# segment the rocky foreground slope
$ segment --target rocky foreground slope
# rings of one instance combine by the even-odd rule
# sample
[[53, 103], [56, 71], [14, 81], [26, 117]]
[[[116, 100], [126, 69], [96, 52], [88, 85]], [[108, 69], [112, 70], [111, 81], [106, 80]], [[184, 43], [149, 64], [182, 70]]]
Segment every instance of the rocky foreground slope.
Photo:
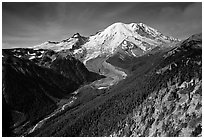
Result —
[[202, 60], [202, 37], [200, 33], [199, 35], [195, 35], [184, 41], [180, 46], [175, 48], [164, 55], [164, 59], [160, 65], [155, 69], [155, 73], [152, 74], [150, 78], [153, 83], [153, 88], [144, 101], [136, 107], [134, 108], [132, 113], [128, 115], [126, 119], [121, 122], [118, 126], [117, 130], [112, 133], [111, 136], [130, 136], [135, 137], [144, 136], [148, 137], [153, 136], [163, 136], [172, 137], [183, 136], [187, 137], [194, 136], [202, 136]]

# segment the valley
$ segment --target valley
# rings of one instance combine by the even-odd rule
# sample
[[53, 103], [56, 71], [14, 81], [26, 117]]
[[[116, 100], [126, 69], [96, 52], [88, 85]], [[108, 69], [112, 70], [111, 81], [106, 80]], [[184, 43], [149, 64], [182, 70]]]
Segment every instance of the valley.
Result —
[[108, 88], [108, 87], [118, 83], [121, 80], [125, 79], [127, 75], [126, 73], [117, 67], [112, 66], [111, 64], [106, 62], [106, 61], [108, 58], [109, 57], [102, 56], [91, 60], [87, 61], [86, 66], [89, 70], [100, 74], [105, 76], [106, 78], [101, 79], [92, 83], [92, 85], [100, 89]]
[[[120, 81], [126, 78], [127, 74], [124, 72], [119, 70], [119, 67], [118, 69], [110, 64], [106, 62], [107, 58], [101, 57], [95, 59], [89, 63], [89, 61], [86, 63], [91, 65], [94, 67], [89, 67], [87, 66], [89, 70], [94, 72], [99, 71], [100, 71], [99, 74], [103, 75], [106, 77], [99, 80], [94, 81], [94, 82], [84, 86], [78, 89], [71, 94], [75, 94], [67, 100], [68, 99], [63, 99], [58, 103], [58, 107], [55, 111], [50, 114], [45, 118], [40, 121], [35, 125], [31, 128], [30, 128], [21, 136], [26, 136], [29, 134], [30, 134], [41, 127], [45, 122], [52, 119], [61, 113], [65, 111], [67, 111], [74, 108], [79, 105], [77, 101], [77, 99], [82, 99], [80, 97], [82, 94], [79, 93], [79, 90], [83, 90], [83, 89], [88, 87], [88, 88], [101, 89], [106, 89], [112, 86], [117, 84]], [[83, 94], [83, 95], [87, 95], [88, 94]], [[96, 95], [99, 96], [100, 96], [100, 94]], [[78, 97], [79, 95], [79, 98]], [[96, 98], [97, 100], [97, 97]], [[86, 101], [87, 103], [87, 100]]]

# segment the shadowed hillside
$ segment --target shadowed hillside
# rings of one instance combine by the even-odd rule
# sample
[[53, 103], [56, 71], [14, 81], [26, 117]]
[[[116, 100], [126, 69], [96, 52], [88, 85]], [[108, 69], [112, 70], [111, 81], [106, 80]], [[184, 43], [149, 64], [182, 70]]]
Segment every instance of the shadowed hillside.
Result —
[[[70, 56], [64, 57], [58, 56], [55, 61], [48, 65], [49, 60], [43, 63], [46, 65], [39, 64], [46, 55], [41, 60], [35, 61], [31, 60], [28, 55], [21, 54], [21, 58], [17, 57], [12, 54], [14, 50], [3, 50], [3, 83], [2, 87], [3, 97], [3, 109], [4, 113], [3, 120], [4, 121], [3, 126], [5, 129], [3, 135], [15, 134], [10, 131], [21, 126], [26, 128], [35, 123], [51, 112], [58, 107], [58, 102], [62, 99], [69, 99], [72, 95], [71, 93], [80, 87], [80, 86], [93, 81], [102, 77], [95, 73], [89, 72], [82, 63], [75, 59]], [[21, 53], [25, 52], [30, 54], [32, 50], [26, 49], [28, 50], [21, 51]], [[14, 130], [16, 134], [23, 131], [21, 128], [20, 131]]]

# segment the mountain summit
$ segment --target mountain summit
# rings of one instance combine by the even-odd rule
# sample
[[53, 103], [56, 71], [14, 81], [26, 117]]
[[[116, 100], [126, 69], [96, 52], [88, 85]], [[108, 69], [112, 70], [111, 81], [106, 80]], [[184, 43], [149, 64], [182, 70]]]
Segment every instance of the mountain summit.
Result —
[[[142, 23], [133, 23], [129, 24], [119, 23], [114, 23], [102, 31], [99, 32], [93, 36], [89, 36], [89, 41], [83, 45], [88, 51], [87, 57], [84, 59], [88, 60], [93, 58], [91, 57], [96, 57], [96, 53], [100, 54], [101, 53], [109, 53], [113, 54], [117, 49], [119, 45], [125, 46], [132, 49], [137, 48], [141, 49], [142, 51], [146, 51], [150, 50], [159, 45], [165, 44], [168, 43], [178, 42], [179, 40], [172, 37], [169, 37], [164, 35], [155, 29], [152, 28]], [[135, 55], [133, 51], [132, 52], [133, 56]], [[94, 55], [93, 53], [94, 50]]]
[[51, 49], [55, 51], [68, 50], [72, 50], [75, 55], [83, 55], [83, 59], [84, 63], [89, 60], [98, 56], [102, 54], [113, 54], [117, 49], [120, 46], [124, 48], [125, 47], [131, 48], [131, 52], [133, 56], [136, 56], [133, 49], [135, 48], [139, 48], [143, 52], [148, 51], [154, 48], [159, 45], [172, 43], [176, 42], [180, 41], [179, 40], [172, 37], [166, 36], [162, 34], [162, 33], [155, 29], [142, 23], [135, 23], [125, 24], [120, 22], [112, 24], [105, 29], [96, 33], [95, 35], [91, 35], [90, 37], [84, 37], [82, 36], [78, 33], [74, 34], [71, 38], [63, 40], [59, 42], [53, 42], [49, 41], [42, 44], [34, 47], [36, 49]]

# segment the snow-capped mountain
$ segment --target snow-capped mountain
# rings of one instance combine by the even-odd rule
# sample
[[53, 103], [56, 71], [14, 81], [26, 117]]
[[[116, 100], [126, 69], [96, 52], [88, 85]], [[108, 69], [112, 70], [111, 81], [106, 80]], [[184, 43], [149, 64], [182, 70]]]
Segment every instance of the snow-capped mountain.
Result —
[[78, 33], [75, 34], [70, 38], [60, 41], [48, 41], [39, 45], [35, 46], [34, 45], [34, 49], [50, 49], [58, 52], [59, 51], [69, 49], [69, 50], [71, 49], [75, 49], [79, 46], [83, 44], [87, 41], [87, 38], [82, 36]]
[[80, 36], [79, 34], [76, 34], [72, 37], [68, 39], [58, 42], [53, 42], [49, 41], [42, 44], [34, 47], [36, 49], [41, 49], [39, 48], [47, 49], [51, 49], [55, 51], [67, 50], [72, 50], [74, 55], [80, 55], [80, 57], [83, 53], [83, 61], [85, 63], [89, 60], [95, 58], [100, 55], [105, 54], [110, 55], [116, 52], [117, 48], [120, 46], [124, 49], [130, 48], [132, 50], [130, 50], [133, 56], [137, 56], [134, 52], [134, 48], [139, 48], [143, 54], [144, 53], [152, 49], [159, 45], [166, 44], [164, 43], [169, 43], [178, 42], [179, 40], [172, 37], [166, 36], [164, 35], [160, 32], [142, 23], [132, 23], [128, 24], [120, 23], [114, 23], [103, 30], [98, 32], [94, 35], [92, 35], [88, 38]]

